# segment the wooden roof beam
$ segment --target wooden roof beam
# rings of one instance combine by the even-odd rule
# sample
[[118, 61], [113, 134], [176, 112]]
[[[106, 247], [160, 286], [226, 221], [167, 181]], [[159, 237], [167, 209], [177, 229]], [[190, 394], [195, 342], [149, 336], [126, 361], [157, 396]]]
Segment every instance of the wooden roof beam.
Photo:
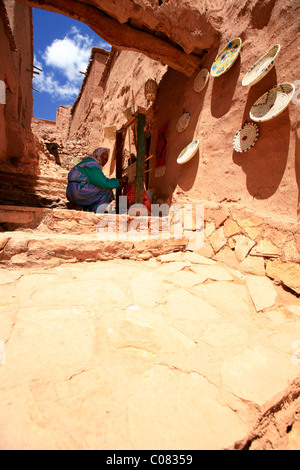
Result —
[[121, 24], [115, 19], [104, 13], [93, 5], [72, 0], [18, 0], [19, 2], [29, 6], [60, 13], [78, 20], [82, 21], [89, 26], [102, 38], [114, 47], [120, 50], [131, 50], [142, 53], [152, 59], [160, 62], [171, 67], [188, 76], [192, 76], [199, 67], [201, 60], [198, 56], [186, 54], [181, 48], [175, 46], [164, 40], [145, 31], [135, 29], [126, 24]]

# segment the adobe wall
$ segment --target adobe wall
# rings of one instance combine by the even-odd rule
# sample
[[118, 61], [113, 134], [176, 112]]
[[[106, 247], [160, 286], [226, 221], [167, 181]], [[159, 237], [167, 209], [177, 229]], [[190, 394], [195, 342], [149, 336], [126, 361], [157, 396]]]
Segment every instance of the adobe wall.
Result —
[[[217, 78], [210, 77], [208, 84], [202, 92], [196, 93], [193, 89], [194, 76], [188, 79], [170, 68], [162, 80], [156, 105], [155, 122], [155, 132], [165, 123], [169, 122], [168, 154], [167, 171], [162, 178], [152, 178], [151, 182], [163, 196], [169, 190], [177, 200], [206, 200], [221, 203], [238, 203], [254, 210], [286, 218], [292, 222], [296, 222], [299, 207], [300, 163], [300, 149], [299, 98], [297, 105], [296, 97], [287, 110], [273, 120], [260, 124], [260, 137], [255, 146], [248, 152], [241, 154], [233, 151], [232, 142], [234, 135], [249, 117], [250, 107], [260, 96], [276, 84], [287, 81], [293, 83], [300, 77], [299, 56], [297, 37], [298, 26], [296, 2], [290, 3], [290, 7], [284, 10], [278, 1], [264, 24], [242, 30], [240, 23], [232, 24], [230, 29], [220, 42], [219, 51], [227, 44], [225, 38], [241, 37], [243, 41], [242, 51], [238, 60], [228, 72]], [[276, 65], [265, 78], [249, 89], [242, 86], [241, 82], [246, 72], [260, 56], [278, 42], [282, 46]], [[200, 151], [188, 164], [178, 166], [176, 159], [181, 150], [195, 138], [200, 139]], [[184, 109], [191, 114], [191, 120], [187, 129], [180, 135], [176, 130], [176, 124]], [[219, 50], [212, 50], [205, 57], [202, 66], [209, 69]], [[256, 18], [257, 22], [264, 19]]]
[[32, 74], [25, 69], [32, 69], [31, 64], [33, 64], [33, 46], [32, 13], [31, 8], [10, 0], [5, 0], [1, 4], [0, 35], [0, 54], [1, 58], [0, 79], [6, 83], [6, 104], [0, 104], [0, 127], [1, 131], [0, 148], [0, 161], [7, 164], [12, 163], [14, 167], [29, 159], [32, 160], [36, 159], [35, 142], [30, 130], [32, 114]]
[[71, 115], [71, 107], [69, 106], [62, 106], [62, 105], [57, 109], [56, 118], [56, 125], [60, 133], [61, 138], [64, 143], [67, 140], [69, 132], [70, 123]]
[[[297, 37], [296, 4], [292, 2], [269, 2], [269, 9], [256, 10], [256, 16], [228, 21], [228, 30], [223, 30], [218, 49], [210, 50], [205, 57], [201, 66], [209, 70], [218, 52], [234, 37], [241, 37], [243, 44], [241, 53], [237, 61], [228, 72], [217, 78], [210, 78], [203, 92], [197, 93], [192, 89], [196, 73], [189, 78], [175, 70], [152, 61], [140, 54], [128, 51], [117, 53], [103, 87], [103, 102], [100, 111], [103, 143], [114, 151], [114, 142], [104, 138], [103, 128], [115, 124], [119, 129], [126, 120], [121, 111], [131, 104], [133, 96], [136, 104], [147, 107], [147, 126], [152, 132], [150, 155], [155, 153], [157, 133], [161, 126], [169, 122], [167, 165], [163, 176], [155, 178], [154, 159], [151, 160], [150, 186], [153, 196], [153, 202], [166, 202], [170, 204], [203, 203], [205, 213], [205, 240], [201, 252], [207, 256], [226, 261], [235, 268], [255, 274], [267, 274], [278, 282], [282, 282], [294, 291], [300, 294], [300, 250], [299, 209], [300, 161], [299, 87], [292, 103], [282, 114], [270, 121], [259, 124], [260, 136], [256, 144], [250, 151], [241, 154], [234, 151], [232, 145], [233, 137], [249, 117], [249, 111], [253, 103], [263, 94], [277, 83], [288, 81], [297, 84], [300, 75]], [[247, 71], [259, 57], [277, 43], [282, 46], [276, 66], [259, 82], [251, 88], [242, 87], [242, 79]], [[199, 151], [191, 161], [183, 165], [177, 164], [177, 158], [182, 149], [196, 138], [200, 140]], [[158, 96], [152, 107], [144, 98], [144, 85], [147, 78], [155, 78], [159, 86]], [[183, 133], [176, 132], [176, 124], [184, 110], [191, 114], [190, 124]], [[109, 168], [110, 174], [114, 176], [115, 162], [112, 156]]]
[[101, 115], [99, 111], [103, 97], [103, 90], [99, 85], [99, 81], [105, 67], [108, 56], [108, 52], [100, 48], [93, 48], [92, 51], [89, 65], [86, 72], [86, 76], [83, 81], [80, 92], [71, 110], [71, 117], [68, 138], [71, 140], [86, 140], [87, 138], [92, 142], [96, 142], [92, 145], [99, 147], [98, 141], [99, 141], [98, 135], [96, 130], [95, 135], [90, 134], [91, 126], [99, 130], [101, 119]]
[[[299, 81], [300, 75], [298, 42], [299, 34], [297, 16], [299, 12], [296, 2], [273, 2], [271, 7], [252, 18], [249, 26], [245, 29], [246, 18], [238, 18], [228, 22], [228, 29], [223, 31], [218, 50], [210, 50], [201, 65], [209, 70], [216, 56], [231, 38], [241, 37], [243, 43], [240, 57], [228, 72], [217, 78], [211, 77], [203, 92], [197, 93], [192, 89], [196, 73], [190, 79], [169, 68], [160, 83], [158, 96], [154, 105], [153, 134], [150, 153], [154, 153], [157, 133], [161, 126], [169, 121], [167, 164], [164, 176], [156, 178], [154, 170], [150, 174], [150, 183], [156, 200], [172, 203], [203, 203], [205, 214], [205, 241], [201, 253], [230, 263], [236, 268], [258, 274], [266, 274], [300, 294], [300, 233], [299, 229], [300, 205], [300, 164]], [[284, 112], [272, 120], [259, 124], [260, 136], [256, 144], [249, 152], [238, 153], [233, 150], [232, 142], [235, 134], [249, 118], [249, 111], [253, 103], [263, 94], [275, 85], [284, 82], [292, 82], [297, 86], [293, 101]], [[250, 88], [242, 87], [242, 80], [249, 67], [275, 44], [281, 44], [281, 50], [275, 67], [259, 82]], [[185, 165], [177, 165], [177, 158], [182, 149], [195, 139], [200, 139], [199, 152]], [[190, 124], [183, 133], [176, 132], [176, 124], [184, 110], [191, 114]]]

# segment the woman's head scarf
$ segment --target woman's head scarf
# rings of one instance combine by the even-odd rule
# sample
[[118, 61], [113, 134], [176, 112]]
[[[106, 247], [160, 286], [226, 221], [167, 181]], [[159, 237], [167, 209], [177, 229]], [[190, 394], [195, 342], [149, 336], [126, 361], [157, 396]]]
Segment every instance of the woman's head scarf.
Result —
[[107, 153], [107, 154], [109, 158], [110, 150], [110, 149], [102, 147], [98, 147], [100, 148], [95, 149], [93, 153], [90, 156], [90, 158], [92, 158], [96, 160], [100, 165], [101, 167], [101, 165], [98, 160], [101, 156], [103, 153]]

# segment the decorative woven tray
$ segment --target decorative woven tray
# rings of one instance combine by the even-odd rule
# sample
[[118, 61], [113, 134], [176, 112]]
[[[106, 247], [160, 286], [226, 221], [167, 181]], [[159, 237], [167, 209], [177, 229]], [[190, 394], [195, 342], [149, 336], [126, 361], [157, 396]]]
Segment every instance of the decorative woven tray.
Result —
[[238, 130], [234, 137], [233, 142], [233, 147], [236, 152], [245, 152], [250, 150], [255, 144], [259, 136], [259, 129], [258, 125], [253, 122], [246, 122], [241, 129]]
[[188, 126], [190, 121], [190, 115], [188, 112], [184, 112], [178, 120], [176, 126], [176, 128], [179, 133], [184, 131]]
[[241, 38], [235, 38], [227, 44], [227, 45], [220, 53], [216, 58], [212, 65], [210, 73], [213, 77], [217, 77], [228, 71], [230, 67], [234, 64], [239, 55], [242, 44]]
[[207, 83], [209, 78], [209, 70], [205, 69], [202, 69], [197, 75], [194, 81], [194, 83], [193, 87], [195, 92], [199, 92], [203, 90]]
[[183, 164], [189, 161], [196, 153], [199, 147], [199, 144], [201, 142], [197, 139], [193, 141], [186, 147], [185, 147], [179, 155], [177, 159], [177, 163], [179, 164]]
[[267, 121], [277, 116], [287, 108], [289, 104], [293, 97], [295, 90], [295, 86], [290, 83], [282, 83], [282, 84], [275, 86], [263, 95], [255, 102], [251, 108], [249, 113], [250, 117], [253, 121], [260, 122]]
[[265, 54], [259, 59], [245, 75], [242, 82], [242, 86], [252, 86], [263, 78], [273, 67], [280, 51], [280, 45], [276, 44]]

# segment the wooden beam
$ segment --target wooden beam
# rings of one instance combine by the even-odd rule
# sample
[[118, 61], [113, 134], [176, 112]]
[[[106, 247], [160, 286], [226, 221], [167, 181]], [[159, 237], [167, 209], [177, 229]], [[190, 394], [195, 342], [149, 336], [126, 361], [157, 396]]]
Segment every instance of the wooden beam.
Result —
[[192, 54], [186, 54], [180, 47], [176, 47], [170, 43], [146, 31], [134, 29], [127, 24], [122, 24], [93, 5], [73, 0], [18, 0], [19, 2], [29, 6], [60, 13], [83, 22], [89, 26], [102, 38], [117, 49], [132, 50], [138, 52], [143, 53], [150, 58], [169, 66], [179, 71], [188, 76], [192, 76], [200, 66], [201, 58]]

